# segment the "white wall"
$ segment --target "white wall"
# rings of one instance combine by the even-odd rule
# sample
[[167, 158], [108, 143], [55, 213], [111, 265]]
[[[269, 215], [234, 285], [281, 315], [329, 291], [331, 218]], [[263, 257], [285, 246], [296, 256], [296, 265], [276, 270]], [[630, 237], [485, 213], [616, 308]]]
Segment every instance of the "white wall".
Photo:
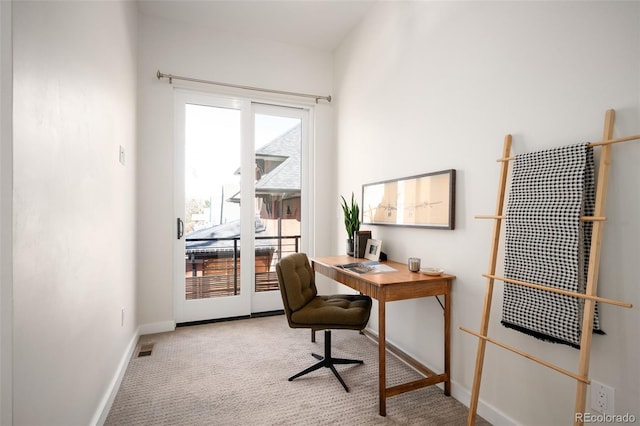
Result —
[[[142, 333], [167, 329], [173, 320], [173, 246], [175, 238], [175, 218], [173, 214], [173, 87], [179, 86], [211, 92], [232, 93], [214, 86], [186, 84], [175, 79], [173, 86], [165, 80], [156, 80], [156, 71], [200, 79], [305, 93], [330, 94], [332, 61], [330, 53], [262, 40], [229, 36], [209, 30], [141, 15], [139, 45], [139, 161], [138, 180], [138, 275], [139, 321]], [[318, 161], [325, 165], [332, 152], [331, 106], [323, 102], [315, 106], [316, 143]], [[325, 205], [327, 194], [333, 194], [334, 179], [330, 169], [316, 167], [315, 188], [316, 205]], [[316, 247], [329, 247], [331, 234], [319, 231], [316, 235]], [[328, 229], [331, 223], [329, 216], [316, 217], [317, 229]], [[261, 95], [249, 92], [235, 91], [234, 94], [249, 97]]]
[[7, 425], [12, 424], [12, 329], [13, 325], [12, 304], [13, 279], [12, 250], [12, 178], [13, 168], [12, 135], [12, 37], [11, 2], [1, 1], [0, 6], [0, 424]]
[[[500, 157], [505, 133], [514, 134], [514, 154], [601, 138], [605, 109], [617, 109], [616, 136], [640, 133], [640, 4], [636, 2], [380, 2], [336, 52], [334, 79], [338, 179], [337, 192], [359, 194], [364, 183], [452, 168], [457, 170], [456, 229], [451, 231], [382, 227], [372, 227], [374, 237], [383, 239], [383, 250], [394, 260], [405, 261], [408, 256], [421, 256], [424, 265], [440, 266], [457, 277], [453, 285], [452, 372], [454, 395], [467, 404], [473, 377], [477, 339], [458, 330], [459, 325], [479, 329], [489, 250], [492, 222], [473, 220], [473, 216], [495, 212]], [[615, 146], [610, 180], [599, 292], [602, 296], [632, 302], [636, 307], [630, 310], [601, 305], [601, 320], [607, 336], [594, 336], [591, 361], [591, 378], [614, 387], [616, 413], [631, 413], [640, 419], [640, 345], [636, 326], [640, 323], [640, 294], [637, 284], [637, 255], [640, 251], [640, 192], [637, 188], [640, 181], [640, 142]], [[481, 393], [483, 413], [498, 424], [510, 418], [520, 424], [568, 424], [573, 421], [575, 381], [496, 347], [488, 347]], [[434, 299], [390, 303], [388, 307], [388, 338], [433, 368], [442, 369], [442, 313]], [[500, 340], [576, 372], [578, 351], [565, 346], [544, 343], [499, 325], [502, 284], [497, 284], [490, 334]], [[334, 251], [343, 251], [344, 229], [337, 219]]]
[[[115, 2], [20, 2], [13, 3], [14, 123], [14, 393], [13, 422], [18, 425], [81, 425], [97, 423], [123, 357], [136, 335], [135, 264], [136, 60], [136, 12], [133, 3]], [[126, 165], [118, 164], [119, 145], [126, 149]], [[125, 309], [124, 326], [121, 326], [121, 308]]]

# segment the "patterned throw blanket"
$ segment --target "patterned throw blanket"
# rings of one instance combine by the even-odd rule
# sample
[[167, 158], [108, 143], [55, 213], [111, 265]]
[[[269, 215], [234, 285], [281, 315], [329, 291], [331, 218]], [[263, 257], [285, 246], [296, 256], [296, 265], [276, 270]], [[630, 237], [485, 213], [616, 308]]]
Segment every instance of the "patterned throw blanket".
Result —
[[[595, 191], [593, 151], [586, 143], [519, 155], [514, 160], [511, 186], [506, 210], [505, 277], [508, 278], [565, 290], [584, 293], [586, 289], [592, 222], [579, 220], [581, 215], [593, 216], [595, 201]], [[544, 340], [566, 344], [579, 349], [584, 301], [578, 298], [513, 284], [505, 283], [502, 324]], [[596, 306], [593, 331], [601, 333]]]

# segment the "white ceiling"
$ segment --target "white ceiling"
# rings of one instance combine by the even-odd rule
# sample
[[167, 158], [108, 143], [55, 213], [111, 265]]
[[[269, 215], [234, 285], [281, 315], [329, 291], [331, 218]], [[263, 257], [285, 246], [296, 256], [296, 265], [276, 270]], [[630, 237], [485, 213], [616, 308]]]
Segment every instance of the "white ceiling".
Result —
[[377, 0], [138, 0], [138, 6], [141, 14], [178, 21], [191, 25], [205, 26], [221, 32], [248, 37], [265, 39], [330, 51], [335, 49]]

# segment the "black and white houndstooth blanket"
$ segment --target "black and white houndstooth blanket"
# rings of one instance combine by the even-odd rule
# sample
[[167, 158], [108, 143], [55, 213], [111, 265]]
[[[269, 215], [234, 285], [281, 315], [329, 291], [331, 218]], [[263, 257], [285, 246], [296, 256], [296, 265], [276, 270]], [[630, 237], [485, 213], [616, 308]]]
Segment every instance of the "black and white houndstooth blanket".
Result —
[[[585, 292], [587, 278], [592, 222], [579, 220], [581, 215], [593, 215], [595, 200], [594, 162], [592, 149], [585, 143], [519, 155], [514, 160], [511, 186], [506, 210], [505, 277], [575, 292]], [[544, 340], [566, 344], [579, 349], [584, 300], [577, 298], [513, 284], [505, 283], [502, 324]], [[596, 307], [594, 322], [594, 331], [599, 332], [600, 328]]]

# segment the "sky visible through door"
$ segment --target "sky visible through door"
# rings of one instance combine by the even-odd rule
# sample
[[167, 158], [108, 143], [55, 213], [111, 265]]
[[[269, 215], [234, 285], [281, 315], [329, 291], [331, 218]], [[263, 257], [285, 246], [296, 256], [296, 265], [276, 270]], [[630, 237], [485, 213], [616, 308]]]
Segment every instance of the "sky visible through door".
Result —
[[[238, 204], [224, 201], [239, 191], [240, 185], [239, 168], [240, 164], [241, 120], [240, 111], [235, 109], [190, 104], [186, 106], [185, 163], [185, 192], [186, 210], [185, 233], [240, 219]], [[269, 115], [255, 114], [255, 149], [257, 150], [300, 123], [299, 119]]]

